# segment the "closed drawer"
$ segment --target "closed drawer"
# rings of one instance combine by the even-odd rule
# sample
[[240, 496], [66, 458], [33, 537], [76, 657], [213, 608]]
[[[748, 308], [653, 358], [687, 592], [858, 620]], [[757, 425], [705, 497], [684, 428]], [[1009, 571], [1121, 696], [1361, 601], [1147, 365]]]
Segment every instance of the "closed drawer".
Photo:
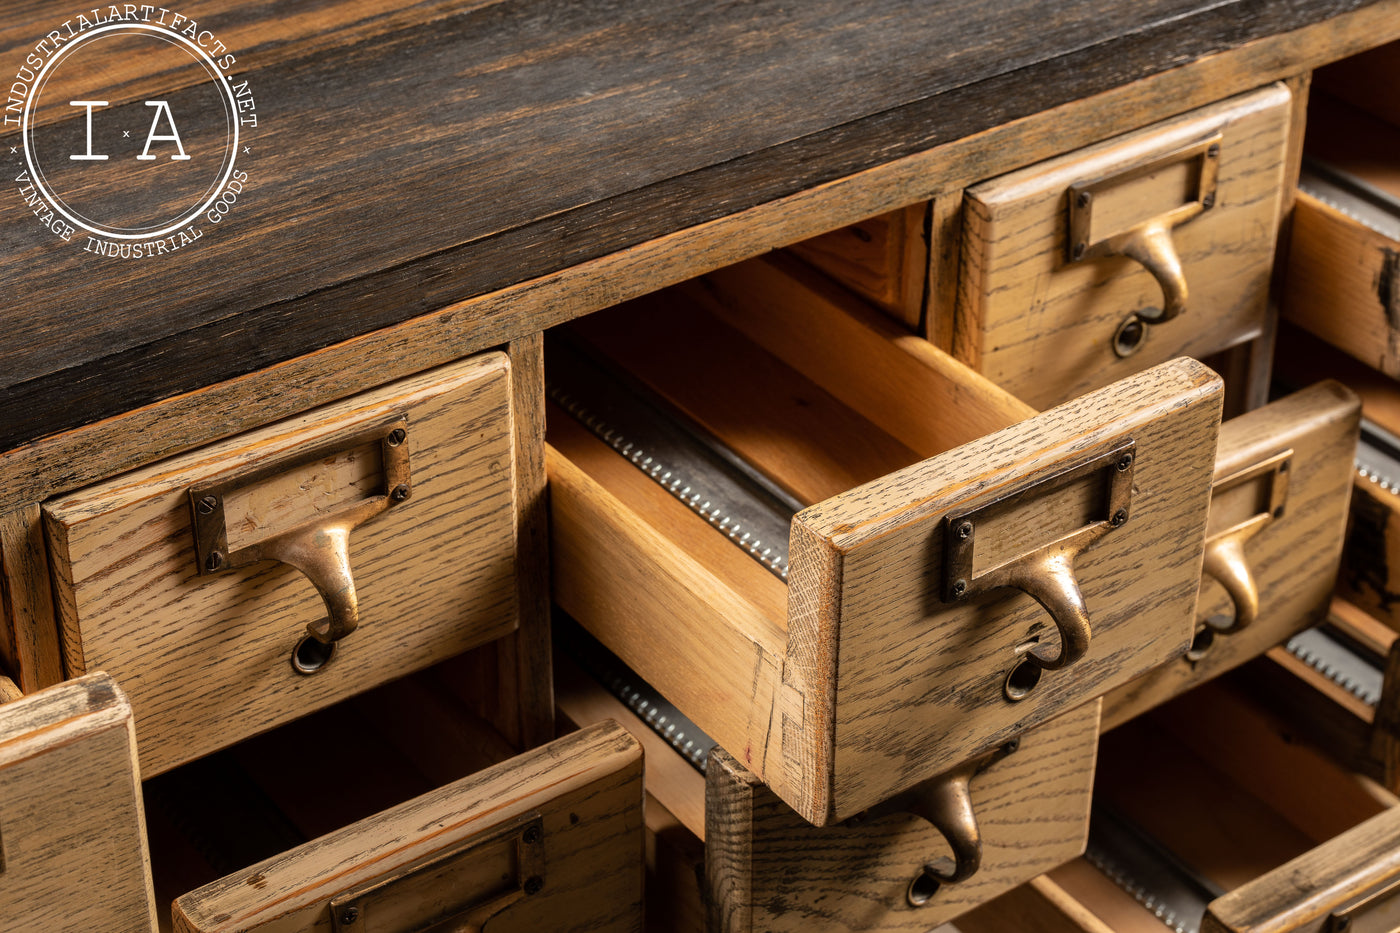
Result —
[[[70, 677], [102, 668], [123, 683], [135, 712], [143, 770], [149, 776], [516, 629], [514, 476], [509, 359], [491, 353], [444, 367], [50, 501], [43, 506], [65, 661]], [[333, 653], [320, 639], [332, 637]]]
[[[113, 679], [95, 672], [0, 707], [0, 833], [5, 857], [0, 876], [0, 904], [9, 930], [169, 930], [169, 916], [157, 917], [174, 898], [174, 930], [426, 930], [432, 923], [524, 931], [639, 931], [642, 925], [642, 753], [637, 741], [614, 723], [602, 722], [527, 753], [501, 758], [502, 741], [429, 680], [402, 682], [338, 706], [145, 783], [140, 782], [130, 706]], [[243, 869], [240, 858], [299, 838], [302, 843]], [[231, 862], [231, 876], [214, 881], [219, 866]], [[81, 820], [56, 818], [66, 812], [82, 813]]]
[[[791, 522], [791, 559], [786, 584], [604, 442], [557, 409], [549, 415], [555, 596], [563, 607], [810, 822], [820, 825], [846, 818], [1106, 692], [1183, 651], [1190, 640], [1220, 395], [1218, 379], [1194, 362], [1181, 361], [1006, 428], [1031, 412], [921, 341], [889, 337], [879, 316], [846, 303], [794, 270], [753, 264], [585, 323], [578, 339], [666, 396], [706, 433], [718, 436], [804, 508]], [[997, 567], [1030, 567], [1019, 583], [1036, 595], [995, 587]], [[630, 457], [645, 460], [647, 445], [623, 430]], [[589, 405], [556, 385], [555, 396], [588, 416]], [[650, 637], [657, 619], [666, 619], [667, 638]], [[1083, 640], [1085, 617], [1092, 619], [1092, 639]], [[1068, 552], [1092, 536], [1076, 559]]]
[[1341, 555], [1354, 473], [1353, 460], [1360, 418], [1360, 400], [1340, 383], [1327, 381], [1223, 423], [1219, 435], [1201, 588], [1196, 611], [1197, 633], [1190, 652], [1113, 691], [1105, 700], [1104, 724], [1109, 728], [1255, 657], [1324, 619], [1331, 599]]
[[[701, 901], [709, 906], [708, 929], [730, 931], [925, 931], [1083, 852], [1099, 722], [1097, 700], [1022, 735], [1009, 747], [933, 780], [852, 820], [814, 828], [726, 752], [715, 746], [706, 759], [694, 751], [710, 741], [678, 721], [665, 702], [614, 659], [570, 636], [561, 643], [561, 652], [578, 651], [600, 679], [596, 681], [561, 656], [557, 665], [559, 709], [574, 722], [615, 717], [647, 747], [648, 825], [653, 804], [676, 817], [703, 841], [703, 867], [667, 851], [665, 837], [680, 828], [656, 821], [654, 884], [676, 893], [659, 909], [673, 912], [678, 904], [694, 904], [666, 929], [700, 925]], [[688, 892], [699, 881], [707, 892], [704, 899]], [[947, 877], [961, 866], [967, 877]], [[613, 696], [623, 697], [645, 720]]]
[[995, 929], [1022, 910], [1046, 919], [1017, 928], [1096, 931], [1161, 931], [1164, 926], [1222, 933], [1396, 929], [1396, 919], [1379, 904], [1359, 907], [1369, 896], [1382, 893], [1396, 879], [1400, 821], [1396, 798], [1343, 769], [1295, 737], [1291, 726], [1240, 695], [1214, 688], [1190, 694], [1156, 714], [1104, 737], [1087, 856], [1049, 874], [1048, 879], [984, 907], [965, 930], [969, 933]]
[[1291, 103], [1288, 90], [1275, 85], [972, 187], [965, 194], [962, 261], [954, 334], [955, 353], [968, 364], [1036, 407], [1047, 407], [1176, 356], [1206, 357], [1259, 335], [1263, 329], [1280, 207]]

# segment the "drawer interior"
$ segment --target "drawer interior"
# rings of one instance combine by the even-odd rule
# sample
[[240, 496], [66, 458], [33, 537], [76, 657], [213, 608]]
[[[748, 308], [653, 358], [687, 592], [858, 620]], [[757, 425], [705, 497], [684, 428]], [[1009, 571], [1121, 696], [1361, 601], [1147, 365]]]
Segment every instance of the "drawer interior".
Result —
[[142, 785], [161, 928], [171, 929], [170, 903], [178, 896], [510, 758], [514, 751], [485, 721], [474, 715], [444, 684], [435, 668], [312, 713], [278, 728], [145, 781]]
[[[1131, 825], [1154, 841], [1157, 853], [1139, 861], [1135, 846], [1096, 845], [1106, 831], [1091, 827], [1090, 854], [1051, 873], [1049, 879], [1112, 930], [1148, 933], [1164, 930], [1163, 922], [1143, 903], [1150, 894], [1166, 889], [1162, 879], [1181, 878], [1181, 873], [1160, 866], [1162, 851], [1202, 882], [1201, 903], [1245, 886], [1366, 820], [1391, 809], [1397, 798], [1297, 739], [1287, 723], [1230, 684], [1211, 683], [1104, 736], [1096, 775], [1094, 820]], [[1161, 899], [1170, 906], [1180, 902], [1168, 896]]]

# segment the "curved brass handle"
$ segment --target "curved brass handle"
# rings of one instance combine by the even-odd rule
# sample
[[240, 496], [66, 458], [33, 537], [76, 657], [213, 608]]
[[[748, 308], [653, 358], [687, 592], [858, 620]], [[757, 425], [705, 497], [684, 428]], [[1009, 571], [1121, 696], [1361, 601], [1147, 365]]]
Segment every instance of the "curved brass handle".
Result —
[[1137, 318], [1151, 324], [1159, 324], [1176, 318], [1186, 310], [1188, 287], [1183, 268], [1172, 238], [1173, 223], [1168, 219], [1158, 218], [1135, 229], [1118, 242], [1116, 251], [1140, 263], [1152, 274], [1162, 288], [1164, 299], [1160, 312], [1154, 315], [1138, 312]]
[[1092, 636], [1088, 610], [1074, 573], [1073, 562], [1077, 554], [1101, 535], [1082, 535], [1030, 555], [987, 576], [985, 586], [1012, 586], [1032, 596], [1051, 616], [1059, 633], [1061, 645], [1053, 655], [1044, 650], [1048, 646], [1038, 646], [1024, 657], [1042, 670], [1058, 670], [1081, 659], [1087, 653]]
[[1229, 626], [1215, 628], [1219, 633], [1228, 634], [1242, 630], [1254, 622], [1258, 615], [1260, 598], [1256, 581], [1244, 553], [1244, 545], [1266, 522], [1251, 522], [1238, 527], [1207, 542], [1205, 546], [1203, 572], [1215, 579], [1224, 587], [1235, 607], [1234, 618]]
[[972, 802], [970, 786], [972, 779], [1017, 750], [1020, 741], [1013, 740], [967, 762], [899, 801], [908, 811], [930, 823], [946, 840], [953, 853], [952, 869], [946, 869], [934, 862], [925, 863], [910, 885], [910, 900], [914, 901], [913, 893], [922, 879], [927, 878], [937, 885], [958, 883], [968, 880], [979, 870], [982, 857], [982, 837]]
[[[226, 572], [269, 558], [296, 568], [309, 579], [325, 603], [327, 618], [307, 624], [307, 633], [322, 645], [331, 645], [353, 632], [359, 624], [359, 607], [349, 552], [350, 535], [355, 528], [411, 496], [406, 419], [399, 419], [296, 454], [291, 458], [229, 475], [189, 490], [198, 567], [202, 575]], [[354, 501], [335, 510], [270, 537], [230, 550], [224, 510], [228, 495], [272, 477], [340, 453], [371, 444], [379, 445], [383, 479], [382, 494]]]

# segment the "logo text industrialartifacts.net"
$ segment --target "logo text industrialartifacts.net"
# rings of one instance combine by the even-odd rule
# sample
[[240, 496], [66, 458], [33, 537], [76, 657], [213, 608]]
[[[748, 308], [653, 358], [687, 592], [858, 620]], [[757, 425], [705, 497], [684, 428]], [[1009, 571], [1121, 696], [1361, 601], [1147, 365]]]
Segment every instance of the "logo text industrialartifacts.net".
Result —
[[98, 7], [68, 19], [36, 40], [10, 84], [0, 134], [14, 168], [13, 178], [23, 203], [50, 233], [93, 254], [120, 259], [159, 257], [193, 244], [226, 219], [248, 188], [248, 172], [236, 166], [239, 156], [252, 155], [248, 131], [258, 126], [255, 99], [247, 81], [232, 74], [238, 58], [203, 24], [162, 6], [127, 3]]

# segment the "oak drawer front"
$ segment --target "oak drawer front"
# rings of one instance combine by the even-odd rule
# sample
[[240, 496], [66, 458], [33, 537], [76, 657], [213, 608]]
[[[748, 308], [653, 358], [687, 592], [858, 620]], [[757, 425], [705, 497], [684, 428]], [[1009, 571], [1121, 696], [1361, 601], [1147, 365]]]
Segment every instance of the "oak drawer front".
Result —
[[1263, 325], [1280, 205], [1292, 96], [1276, 85], [978, 185], [965, 192], [963, 253], [954, 343], [958, 357], [1035, 406], [1043, 408], [1176, 356], [1205, 357], [1260, 334]]
[[267, 860], [180, 897], [174, 907], [176, 931], [333, 931], [347, 933], [447, 928], [517, 931], [637, 931], [641, 929], [643, 800], [641, 747], [624, 729], [611, 722], [594, 725]]
[[6, 929], [39, 931], [156, 930], [156, 903], [152, 884], [130, 706], [114, 682], [103, 673], [94, 673], [0, 706], [0, 911]]
[[940, 883], [924, 866], [946, 875], [953, 867], [952, 849], [935, 824], [912, 812], [884, 812], [844, 824], [813, 828], [728, 754], [713, 755], [707, 771], [706, 812], [706, 856], [713, 930], [740, 933], [767, 931], [925, 931], [1081, 854], [1084, 846], [1098, 732], [1098, 700], [1021, 735], [1014, 749], [977, 770], [934, 779], [922, 793], [929, 802], [947, 798], [947, 782], [963, 779], [980, 834], [980, 867], [963, 881]]
[[[554, 592], [559, 604], [807, 819], [819, 825], [846, 818], [1183, 653], [1191, 638], [1202, 538], [1220, 400], [1218, 380], [1198, 363], [1179, 361], [942, 453], [911, 448], [928, 459], [875, 478], [799, 512], [791, 526], [791, 564], [787, 586], [563, 412], [550, 414]], [[645, 311], [615, 326], [637, 352], [635, 377], [642, 382], [696, 367], [675, 353], [714, 354], [749, 381], [734, 408], [711, 419], [706, 404], [723, 394], [702, 381], [680, 402], [709, 432], [804, 450], [821, 444], [757, 411], [778, 395], [833, 426], [847, 418], [816, 383], [781, 388], [754, 381], [785, 370], [775, 358], [749, 358], [742, 336], [727, 331], [712, 348], [705, 321], [678, 305], [663, 314]], [[1035, 563], [1050, 551], [1058, 580], [1077, 578], [1075, 594], [1048, 584], [1038, 595], [976, 585], [1002, 564]], [[934, 373], [911, 399], [974, 397], [983, 380], [957, 366]], [[901, 344], [853, 341], [866, 371], [889, 374], [910, 361]], [[1076, 560], [1056, 549], [1086, 528], [1098, 536]], [[1058, 670], [1061, 621], [1082, 658]], [[683, 333], [685, 347], [653, 341], [649, 321]], [[899, 397], [872, 404], [888, 417], [912, 411]], [[1024, 689], [1007, 678], [1028, 666], [1045, 676]], [[887, 443], [866, 423], [853, 434], [874, 450]], [[1092, 639], [1082, 645], [1071, 619], [1092, 618]], [[966, 561], [969, 542], [975, 549], [965, 576], [954, 573], [950, 553]], [[977, 534], [949, 540], [965, 521], [978, 525]], [[649, 634], [657, 618], [667, 619], [666, 639]], [[932, 431], [918, 422], [907, 436]]]
[[[44, 508], [65, 660], [71, 676], [102, 668], [124, 683], [135, 712], [143, 770], [150, 775], [512, 631], [515, 626], [515, 518], [509, 359], [493, 352], [432, 371], [48, 502]], [[239, 555], [273, 557], [275, 541], [321, 544], [348, 512], [369, 507], [379, 512], [348, 531], [348, 590], [342, 563], [318, 564], [316, 585], [286, 557], [239, 565]], [[307, 629], [347, 615], [347, 594], [354, 594], [358, 625], [336, 644], [329, 661], [308, 674], [293, 668], [294, 654], [314, 664], [322, 656]], [[217, 501], [222, 538], [196, 540], [208, 499]]]
[[1360, 420], [1360, 400], [1339, 383], [1327, 381], [1224, 423], [1219, 434], [1210, 518], [1207, 525], [1205, 567], [1196, 609], [1197, 635], [1189, 653], [1119, 688], [1105, 700], [1105, 723], [1109, 728], [1264, 652], [1325, 618], [1337, 575], [1354, 472], [1353, 457]]

